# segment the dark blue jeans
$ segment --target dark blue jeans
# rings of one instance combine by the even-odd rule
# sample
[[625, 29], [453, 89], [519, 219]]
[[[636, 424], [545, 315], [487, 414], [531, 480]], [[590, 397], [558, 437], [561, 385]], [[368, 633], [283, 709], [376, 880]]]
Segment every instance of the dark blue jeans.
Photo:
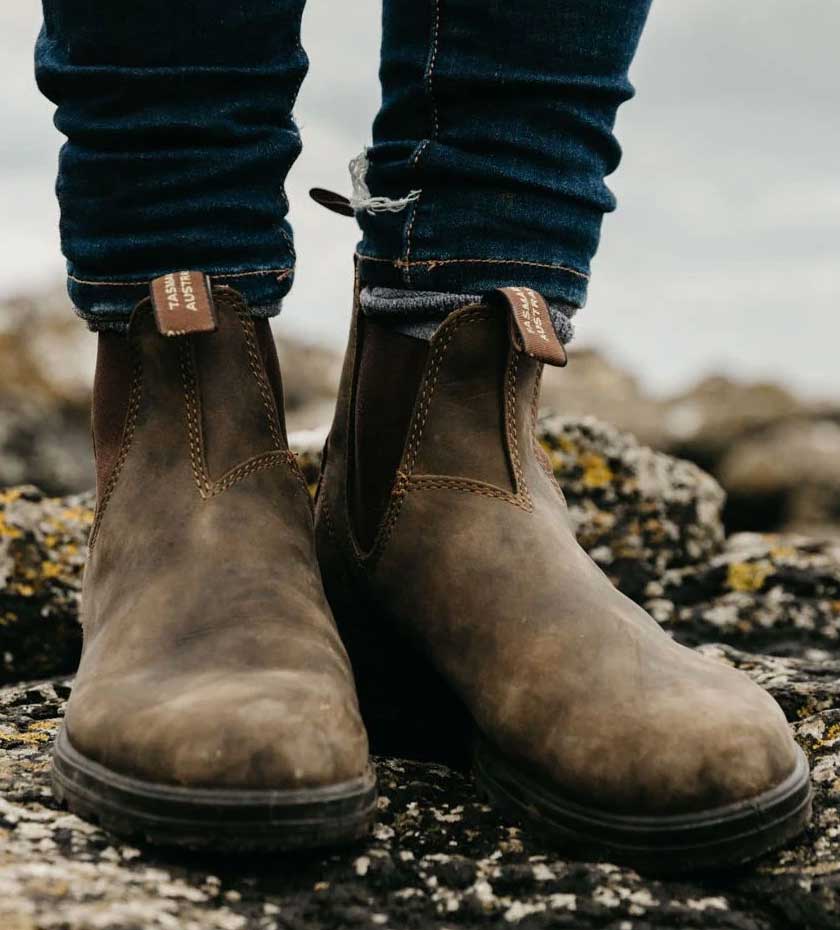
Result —
[[[96, 324], [124, 320], [153, 277], [176, 269], [202, 270], [240, 290], [262, 313], [273, 314], [293, 281], [294, 250], [283, 181], [302, 146], [291, 113], [308, 61], [299, 41], [303, 0], [127, 0], [119, 4], [88, 0], [44, 0], [44, 25], [36, 47], [36, 75], [42, 91], [57, 104], [56, 125], [68, 138], [61, 154], [58, 183], [63, 251], [68, 260], [69, 292], [80, 313]], [[633, 93], [627, 76], [651, 0], [384, 0], [381, 78], [383, 99], [374, 127], [366, 181], [372, 195], [399, 200], [419, 190], [400, 211], [357, 212], [364, 236], [359, 249], [363, 280], [368, 284], [474, 293], [505, 285], [531, 285], [551, 300], [582, 305], [603, 214], [615, 205], [603, 178], [617, 167], [621, 151], [612, 133], [617, 107]]]

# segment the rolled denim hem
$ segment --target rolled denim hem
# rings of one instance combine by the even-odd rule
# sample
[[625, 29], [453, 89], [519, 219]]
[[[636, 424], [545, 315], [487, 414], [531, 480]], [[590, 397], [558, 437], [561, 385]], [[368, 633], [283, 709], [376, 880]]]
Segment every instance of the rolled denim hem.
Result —
[[[86, 322], [89, 330], [93, 332], [111, 331], [118, 332], [128, 332], [131, 317], [100, 314], [95, 315], [87, 314], [74, 306], [75, 314]], [[282, 300], [274, 303], [249, 307], [249, 312], [253, 317], [266, 319], [276, 317], [282, 310]]]
[[585, 304], [589, 278], [586, 274], [556, 263], [500, 258], [451, 258], [411, 260], [373, 256], [358, 252], [357, 256], [361, 281], [364, 286], [402, 288], [408, 290], [482, 294], [500, 287], [513, 286], [529, 287], [538, 291], [550, 302], [563, 303], [579, 308]]
[[[136, 305], [149, 295], [151, 278], [134, 281], [99, 280], [85, 279], [71, 272], [67, 280], [67, 289], [76, 314], [88, 323], [91, 330], [118, 329], [125, 328]], [[208, 272], [212, 284], [232, 287], [242, 296], [255, 316], [268, 317], [278, 314], [284, 297], [288, 294], [293, 282], [294, 269], [290, 267], [229, 272]]]

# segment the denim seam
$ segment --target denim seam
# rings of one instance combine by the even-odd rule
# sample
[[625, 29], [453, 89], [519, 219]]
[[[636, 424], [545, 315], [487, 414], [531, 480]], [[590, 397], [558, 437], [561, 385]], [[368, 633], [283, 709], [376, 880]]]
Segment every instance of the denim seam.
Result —
[[[293, 267], [285, 269], [271, 269], [241, 272], [219, 273], [207, 272], [208, 276], [213, 279], [221, 279], [272, 275], [276, 275], [278, 281], [284, 280], [294, 272]], [[151, 279], [139, 279], [135, 281], [95, 281], [81, 279], [71, 274], [67, 274], [68, 279], [78, 284], [90, 286], [113, 287], [138, 287], [147, 285]]]
[[357, 252], [357, 257], [362, 261], [378, 262], [391, 264], [396, 268], [403, 268], [425, 266], [428, 270], [432, 270], [439, 265], [458, 264], [509, 264], [529, 266], [561, 271], [569, 273], [588, 281], [590, 279], [590, 275], [570, 267], [559, 264], [516, 259], [492, 258], [418, 259], [412, 260], [406, 259], [392, 259], [365, 255]]
[[[411, 164], [413, 168], [417, 168], [421, 157], [428, 147], [432, 140], [437, 140], [439, 133], [439, 115], [436, 100], [434, 94], [434, 72], [438, 55], [440, 32], [440, 0], [434, 0], [434, 15], [431, 39], [431, 47], [424, 78], [426, 93], [429, 100], [431, 113], [431, 127], [430, 138], [422, 141], [411, 158]], [[420, 200], [422, 192], [414, 203], [407, 223], [405, 234], [405, 241], [403, 275], [406, 286], [411, 288], [411, 258], [412, 238]]]
[[[298, 155], [302, 149], [302, 143], [300, 139], [300, 132], [293, 114], [294, 109], [301, 87], [309, 68], [309, 60], [301, 41], [302, 15], [303, 8], [301, 8], [301, 16], [297, 21], [296, 49], [307, 59], [306, 65], [296, 84], [291, 100], [290, 110], [292, 111], [291, 118], [298, 135], [299, 144]], [[279, 232], [289, 249], [292, 260], [296, 260], [296, 251], [293, 239], [281, 225]], [[289, 202], [284, 183], [281, 187], [281, 194], [286, 216], [288, 216], [289, 208]]]

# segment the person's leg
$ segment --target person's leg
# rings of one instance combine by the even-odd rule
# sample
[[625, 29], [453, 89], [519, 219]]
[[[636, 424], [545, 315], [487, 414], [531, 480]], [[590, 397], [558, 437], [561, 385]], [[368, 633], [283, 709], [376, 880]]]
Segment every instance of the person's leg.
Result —
[[[360, 247], [362, 280], [366, 285], [475, 294], [503, 285], [534, 286], [567, 317], [584, 302], [592, 257], [596, 251], [603, 214], [616, 204], [603, 179], [617, 167], [621, 151], [612, 132], [618, 106], [633, 94], [628, 75], [651, 0], [605, 0], [565, 3], [530, 0], [517, 4], [468, 0], [422, 0], [410, 3], [384, 3], [382, 59], [382, 106], [375, 123], [365, 182], [374, 195], [398, 198], [417, 192], [401, 212], [357, 212], [365, 236]], [[566, 340], [571, 333], [558, 312], [554, 319]], [[381, 298], [365, 302], [373, 312], [384, 312]]]
[[[358, 264], [364, 291], [357, 307], [317, 508], [317, 534], [323, 578], [352, 658], [375, 747], [408, 751], [421, 735], [436, 747], [464, 721], [476, 735], [475, 774], [489, 796], [549, 833], [574, 854], [662, 869], [716, 868], [752, 858], [801, 830], [809, 815], [808, 767], [773, 699], [742, 675], [675, 643], [640, 607], [621, 595], [576, 542], [570, 515], [536, 435], [541, 365], [565, 363], [562, 308], [582, 304], [603, 213], [614, 205], [603, 179], [619, 160], [612, 129], [617, 105], [631, 94], [626, 74], [647, 12], [648, 0], [489, 0], [386, 0], [382, 74], [384, 93], [366, 180], [370, 196], [356, 201], [365, 235]], [[378, 725], [397, 719], [397, 731]]]
[[42, 92], [57, 104], [55, 123], [68, 140], [61, 153], [57, 190], [61, 207], [62, 247], [68, 262], [69, 292], [78, 311], [95, 325], [124, 322], [152, 279], [167, 272], [189, 269], [212, 273], [215, 281], [237, 287], [261, 316], [272, 314], [292, 283], [294, 252], [283, 182], [301, 147], [291, 111], [308, 64], [299, 40], [303, 0], [251, 0], [239, 3], [153, 0], [95, 4], [88, 0], [44, 0], [44, 24], [36, 47], [36, 76]]
[[83, 654], [54, 757], [53, 784], [58, 799], [117, 833], [178, 845], [233, 849], [292, 848], [350, 842], [364, 834], [375, 810], [375, 785], [349, 664], [325, 599], [316, 560], [309, 490], [286, 440], [280, 372], [268, 320], [291, 281], [293, 255], [282, 178], [300, 148], [290, 111], [307, 62], [298, 41], [302, 0], [150, 0], [111, 4], [80, 0], [45, 0], [45, 26], [38, 44], [38, 75], [43, 90], [58, 103], [57, 125], [67, 134], [59, 178], [64, 249], [70, 264], [70, 290], [77, 308], [100, 332], [92, 412], [98, 496], [82, 591]]

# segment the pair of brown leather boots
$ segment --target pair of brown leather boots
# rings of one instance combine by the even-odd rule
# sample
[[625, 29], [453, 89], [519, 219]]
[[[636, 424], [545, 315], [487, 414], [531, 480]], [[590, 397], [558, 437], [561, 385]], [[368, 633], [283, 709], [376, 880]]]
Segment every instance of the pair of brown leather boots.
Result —
[[811, 809], [808, 769], [775, 702], [742, 674], [674, 643], [644, 611], [618, 592], [576, 543], [563, 498], [534, 435], [542, 361], [563, 361], [539, 294], [522, 288], [497, 293], [449, 316], [429, 343], [378, 326], [356, 312], [314, 512], [304, 478], [286, 442], [280, 372], [268, 323], [253, 317], [236, 292], [187, 273], [159, 283], [134, 312], [129, 335], [100, 333], [93, 416], [98, 504], [83, 592], [84, 652], [54, 759], [54, 789], [71, 809], [116, 832], [166, 843], [217, 849], [283, 849], [345, 843], [364, 835], [375, 813], [376, 779], [369, 760], [366, 722], [377, 750], [447, 758], [469, 743], [477, 782], [505, 810], [542, 828], [565, 854], [667, 870], [722, 866], [751, 859], [801, 831]]

